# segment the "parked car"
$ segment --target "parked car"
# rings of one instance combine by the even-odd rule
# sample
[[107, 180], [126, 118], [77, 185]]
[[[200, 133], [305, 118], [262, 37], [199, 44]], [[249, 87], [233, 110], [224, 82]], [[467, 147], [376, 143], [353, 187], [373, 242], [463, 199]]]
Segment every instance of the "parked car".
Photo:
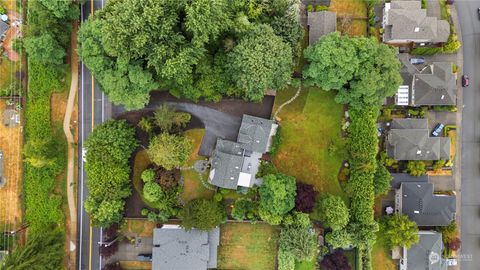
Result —
[[443, 130], [445, 126], [444, 124], [440, 123], [438, 123], [435, 127], [433, 131], [432, 132], [432, 136], [437, 137], [440, 135]]
[[152, 261], [152, 254], [138, 254], [137, 259], [139, 261]]
[[462, 78], [462, 87], [466, 87], [469, 86], [469, 79], [467, 75], [463, 75]]
[[414, 65], [423, 64], [425, 63], [425, 59], [422, 57], [418, 57], [414, 58], [410, 58], [410, 63]]

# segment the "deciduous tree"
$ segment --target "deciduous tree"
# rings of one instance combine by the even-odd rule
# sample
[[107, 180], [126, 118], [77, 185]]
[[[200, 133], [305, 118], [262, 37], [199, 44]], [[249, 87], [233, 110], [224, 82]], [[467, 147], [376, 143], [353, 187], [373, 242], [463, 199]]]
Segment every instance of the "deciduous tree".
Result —
[[205, 231], [208, 231], [225, 222], [226, 220], [226, 212], [224, 206], [219, 203], [212, 200], [202, 199], [194, 199], [186, 204], [181, 212], [182, 221], [182, 225], [186, 230], [190, 230], [194, 228]]
[[192, 151], [192, 142], [188, 138], [177, 135], [165, 133], [161, 133], [161, 134], [153, 138], [150, 143], [149, 147], [147, 151], [150, 158], [155, 164], [164, 168], [168, 170], [184, 165]]
[[419, 241], [418, 228], [417, 224], [409, 219], [407, 215], [394, 214], [396, 215], [390, 216], [385, 218], [382, 224], [384, 227], [384, 235], [386, 239], [387, 243], [390, 248], [397, 246], [409, 248], [414, 244]]
[[281, 221], [283, 216], [293, 209], [295, 205], [296, 186], [294, 177], [278, 173], [267, 175], [263, 178], [264, 181], [259, 190], [260, 196], [260, 215], [262, 219], [272, 224], [278, 225]]
[[340, 230], [344, 228], [348, 224], [349, 218], [349, 211], [342, 198], [337, 196], [328, 195], [319, 202], [317, 206], [318, 215], [324, 226], [331, 228], [334, 230]]

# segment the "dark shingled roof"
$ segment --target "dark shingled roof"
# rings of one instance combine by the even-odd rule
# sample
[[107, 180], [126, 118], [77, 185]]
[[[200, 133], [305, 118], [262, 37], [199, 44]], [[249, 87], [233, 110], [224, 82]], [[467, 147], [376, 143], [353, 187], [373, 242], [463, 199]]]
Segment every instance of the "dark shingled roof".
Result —
[[428, 129], [428, 124], [427, 119], [394, 119], [392, 122], [391, 129], [387, 137], [386, 148], [388, 155], [398, 160], [450, 160], [450, 142], [449, 138], [443, 137], [430, 137], [430, 132]]
[[255, 152], [264, 153], [268, 151], [268, 145], [272, 128], [273, 122], [272, 120], [256, 117], [244, 114], [242, 118], [242, 122], [239, 131], [237, 142], [241, 144], [245, 150]]
[[317, 41], [323, 36], [329, 33], [336, 31], [336, 13], [328, 11], [320, 11], [318, 12], [308, 12], [307, 17], [307, 24], [309, 27], [309, 44], [312, 45]]
[[400, 187], [403, 182], [428, 182], [428, 175], [417, 176], [413, 176], [409, 174], [405, 173], [393, 173], [391, 174], [393, 178], [391, 182], [391, 188], [394, 189], [399, 189]]
[[8, 30], [9, 26], [8, 24], [3, 21], [0, 20], [0, 36], [1, 36]]
[[208, 232], [193, 229], [190, 231], [186, 231], [182, 228], [173, 226], [175, 227], [157, 228], [154, 231], [153, 248], [152, 253], [153, 257], [152, 270], [204, 270], [217, 267], [217, 253], [220, 237], [220, 230], [218, 227]]
[[433, 194], [433, 184], [426, 182], [403, 182], [400, 187], [401, 213], [408, 215], [411, 220], [416, 222], [420, 226], [447, 226], [455, 219], [456, 207], [456, 200], [455, 196]]
[[242, 169], [243, 163], [244, 158], [243, 157], [244, 150], [240, 144], [233, 142], [221, 139], [217, 139], [217, 143], [216, 148], [212, 156], [211, 167], [211, 171], [210, 173], [213, 177], [209, 180], [213, 185], [218, 186], [223, 188], [236, 189], [237, 187], [239, 175]]
[[447, 265], [445, 261], [442, 257], [442, 253], [444, 248], [441, 233], [436, 232], [432, 231], [419, 231], [419, 242], [413, 245], [410, 249], [406, 250], [407, 270], [447, 270]]

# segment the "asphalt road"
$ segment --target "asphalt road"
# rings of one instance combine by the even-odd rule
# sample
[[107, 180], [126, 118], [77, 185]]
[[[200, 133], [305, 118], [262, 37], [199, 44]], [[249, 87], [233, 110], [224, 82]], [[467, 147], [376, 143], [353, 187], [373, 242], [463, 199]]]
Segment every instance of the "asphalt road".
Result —
[[[84, 141], [95, 126], [109, 118], [108, 108], [111, 106], [106, 97], [101, 91], [99, 86], [83, 63], [79, 63], [79, 100], [78, 104], [80, 132], [78, 146], [79, 144], [79, 169], [78, 200], [79, 204], [78, 211], [78, 244], [77, 248], [78, 256], [78, 260], [77, 264], [79, 270], [100, 270], [102, 267], [102, 259], [99, 253], [99, 243], [102, 237], [102, 228], [91, 227], [89, 217], [84, 208], [84, 201], [88, 195], [88, 191], [86, 187], [86, 175], [84, 169], [84, 163], [82, 157], [82, 152]], [[94, 10], [101, 9], [105, 4], [103, 0], [91, 0], [84, 3], [81, 8], [81, 21], [86, 20]]]
[[462, 244], [460, 256], [461, 266], [461, 270], [478, 270], [480, 263], [480, 99], [479, 95], [480, 87], [480, 22], [477, 10], [480, 6], [480, 1], [468, 0], [457, 0], [455, 4], [457, 11], [462, 31], [464, 62], [463, 73], [469, 76], [471, 85], [463, 90], [463, 98], [464, 102], [462, 126], [462, 175], [461, 198], [461, 236]]

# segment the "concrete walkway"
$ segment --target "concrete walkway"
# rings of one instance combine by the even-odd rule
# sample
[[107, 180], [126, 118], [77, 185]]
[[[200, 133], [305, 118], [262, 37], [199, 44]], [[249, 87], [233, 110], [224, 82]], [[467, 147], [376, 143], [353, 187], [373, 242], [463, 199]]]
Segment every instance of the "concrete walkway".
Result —
[[71, 131], [71, 118], [75, 103], [75, 99], [77, 94], [78, 84], [78, 57], [76, 53], [77, 42], [77, 38], [76, 34], [78, 29], [78, 22], [75, 22], [73, 26], [71, 37], [71, 83], [64, 120], [63, 125], [63, 129], [67, 140], [68, 146], [67, 177], [67, 195], [70, 220], [70, 225], [68, 229], [69, 233], [68, 237], [70, 244], [69, 250], [70, 249], [69, 259], [71, 269], [74, 269], [76, 260], [76, 250], [77, 228], [77, 220], [75, 196], [75, 180], [74, 173], [75, 149], [76, 147], [74, 137]]

